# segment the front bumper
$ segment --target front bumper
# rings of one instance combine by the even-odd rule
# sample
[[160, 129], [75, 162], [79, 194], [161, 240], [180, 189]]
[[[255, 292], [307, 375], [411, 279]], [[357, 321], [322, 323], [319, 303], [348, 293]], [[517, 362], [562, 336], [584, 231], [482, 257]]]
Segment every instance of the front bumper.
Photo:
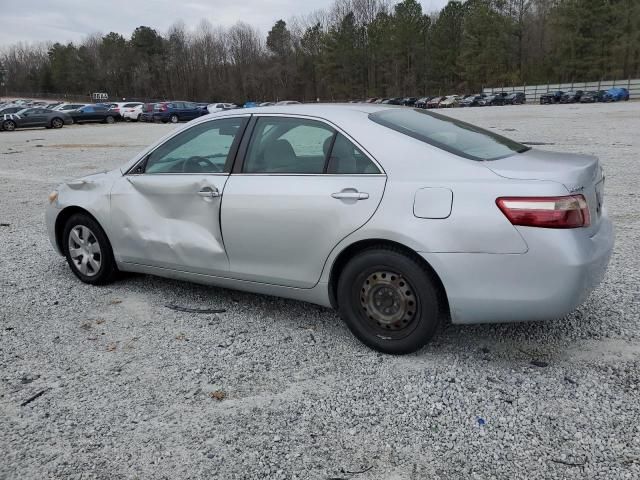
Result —
[[419, 252], [432, 266], [441, 278], [448, 297], [452, 322], [460, 324], [511, 322], [545, 320], [563, 317], [579, 306], [603, 279], [614, 245], [614, 228], [608, 217], [603, 216], [597, 233], [590, 238], [579, 229], [569, 230], [559, 230], [518, 227], [530, 248], [525, 254], [442, 253]]
[[57, 201], [46, 206], [45, 216], [45, 220], [48, 237], [50, 242], [57, 253], [64, 255], [59, 246], [56, 238], [55, 225], [57, 217], [61, 210], [58, 206]]

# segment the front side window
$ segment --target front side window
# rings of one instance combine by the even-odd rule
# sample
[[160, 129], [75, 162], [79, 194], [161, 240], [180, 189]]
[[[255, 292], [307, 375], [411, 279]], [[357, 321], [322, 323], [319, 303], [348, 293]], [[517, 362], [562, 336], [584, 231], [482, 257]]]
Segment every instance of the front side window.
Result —
[[146, 159], [145, 173], [153, 174], [164, 173], [222, 173], [233, 149], [234, 143], [238, 141], [247, 118], [228, 118], [199, 124], [173, 137], [153, 151]]
[[296, 118], [268, 117], [262, 117], [257, 120], [247, 153], [243, 169], [243, 173], [319, 174], [323, 174], [326, 159], [335, 131], [324, 123], [316, 121]]
[[[529, 150], [529, 147], [476, 126], [442, 115], [417, 109], [398, 109], [377, 112], [369, 115], [370, 119], [379, 124], [459, 156], [473, 160], [480, 161], [496, 160]], [[494, 97], [490, 97], [486, 100], [490, 100]]]

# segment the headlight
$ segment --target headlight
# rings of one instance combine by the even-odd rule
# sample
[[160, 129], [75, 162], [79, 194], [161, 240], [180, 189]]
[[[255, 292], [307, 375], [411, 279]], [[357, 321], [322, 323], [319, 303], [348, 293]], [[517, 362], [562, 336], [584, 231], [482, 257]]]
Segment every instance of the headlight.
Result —
[[49, 203], [51, 204], [57, 201], [58, 197], [58, 192], [57, 190], [53, 190], [48, 196]]

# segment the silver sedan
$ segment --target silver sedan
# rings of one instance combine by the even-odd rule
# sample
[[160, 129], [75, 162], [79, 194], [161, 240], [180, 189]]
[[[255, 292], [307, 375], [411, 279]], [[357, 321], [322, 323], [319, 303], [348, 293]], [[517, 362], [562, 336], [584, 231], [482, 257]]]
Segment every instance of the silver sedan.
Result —
[[80, 280], [93, 285], [113, 281], [119, 271], [138, 272], [302, 300], [336, 308], [352, 332], [365, 344], [380, 351], [397, 354], [416, 351], [430, 339], [443, 319], [459, 324], [540, 320], [560, 317], [574, 310], [603, 278], [614, 243], [613, 227], [603, 204], [604, 175], [597, 157], [538, 151], [472, 125], [423, 110], [377, 105], [279, 105], [255, 110], [232, 110], [203, 117], [171, 132], [121, 168], [62, 184], [50, 195], [46, 218], [51, 242]]

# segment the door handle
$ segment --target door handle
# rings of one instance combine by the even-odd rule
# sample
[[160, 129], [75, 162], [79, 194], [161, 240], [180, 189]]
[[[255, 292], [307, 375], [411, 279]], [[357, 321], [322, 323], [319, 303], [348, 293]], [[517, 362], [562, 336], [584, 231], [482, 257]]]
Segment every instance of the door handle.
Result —
[[332, 197], [336, 199], [343, 199], [360, 200], [364, 200], [369, 198], [369, 194], [365, 192], [351, 191], [342, 191], [331, 194]]
[[215, 198], [220, 196], [221, 195], [218, 189], [214, 187], [214, 188], [205, 187], [201, 191], [197, 192], [198, 195], [205, 198]]

